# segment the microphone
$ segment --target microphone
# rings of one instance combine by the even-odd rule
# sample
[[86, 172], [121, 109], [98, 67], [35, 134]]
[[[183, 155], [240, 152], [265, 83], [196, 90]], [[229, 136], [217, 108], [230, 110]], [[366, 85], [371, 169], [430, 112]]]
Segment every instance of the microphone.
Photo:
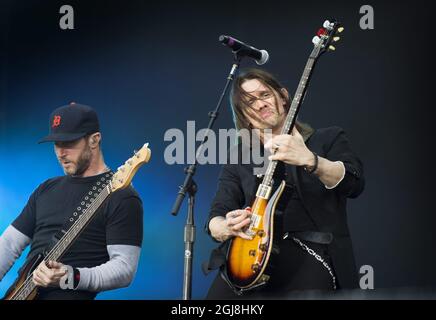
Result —
[[224, 45], [232, 49], [236, 53], [253, 58], [258, 65], [262, 65], [266, 63], [269, 58], [269, 53], [265, 50], [260, 50], [246, 44], [234, 38], [224, 35], [219, 36], [219, 41]]

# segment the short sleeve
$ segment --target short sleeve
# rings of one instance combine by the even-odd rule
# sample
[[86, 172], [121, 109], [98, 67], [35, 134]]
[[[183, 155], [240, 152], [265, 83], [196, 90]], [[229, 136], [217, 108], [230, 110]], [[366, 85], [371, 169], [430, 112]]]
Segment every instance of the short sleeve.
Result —
[[18, 217], [11, 224], [18, 230], [30, 238], [33, 238], [35, 228], [36, 218], [36, 200], [38, 192], [38, 187], [31, 195], [28, 200], [28, 201]]
[[132, 195], [133, 196], [116, 197], [110, 201], [108, 208], [106, 226], [106, 239], [107, 245], [114, 245], [118, 244], [127, 245], [141, 246], [143, 237], [143, 208], [142, 203], [139, 197]]

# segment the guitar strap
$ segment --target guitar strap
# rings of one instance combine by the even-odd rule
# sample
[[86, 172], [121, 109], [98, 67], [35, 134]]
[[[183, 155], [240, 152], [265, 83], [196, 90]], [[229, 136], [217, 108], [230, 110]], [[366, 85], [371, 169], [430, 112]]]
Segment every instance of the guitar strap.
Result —
[[56, 244], [68, 231], [92, 203], [94, 200], [107, 185], [112, 178], [114, 172], [109, 171], [97, 181], [94, 184], [89, 190], [83, 197], [76, 208], [71, 217], [67, 218], [62, 227], [52, 238], [49, 245], [43, 250], [43, 254], [45, 257]]

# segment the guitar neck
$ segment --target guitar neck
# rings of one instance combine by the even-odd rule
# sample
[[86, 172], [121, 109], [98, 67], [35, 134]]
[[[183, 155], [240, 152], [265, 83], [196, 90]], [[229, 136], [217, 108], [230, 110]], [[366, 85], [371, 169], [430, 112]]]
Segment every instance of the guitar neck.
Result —
[[[343, 32], [344, 28], [336, 21], [331, 22], [327, 20], [323, 23], [323, 28], [319, 29], [316, 36], [311, 40], [315, 45], [310, 55], [305, 67], [295, 94], [292, 101], [289, 111], [282, 129], [281, 134], [289, 134], [294, 125], [298, 113], [303, 100], [316, 62], [321, 54], [328, 51], [332, 51], [336, 50], [332, 44], [331, 46], [332, 41], [336, 42], [340, 40], [339, 33]], [[256, 196], [263, 198], [268, 199], [272, 189], [273, 176], [278, 162], [274, 160], [269, 162], [266, 172], [261, 185], [259, 187]]]
[[314, 66], [316, 61], [313, 57], [309, 57], [304, 70], [298, 86], [293, 99], [287, 116], [284, 125], [282, 129], [281, 134], [289, 134], [294, 124], [298, 113], [306, 92], [311, 77], [313, 72]]
[[[295, 121], [306, 92], [317, 58], [319, 52], [319, 48], [315, 47], [312, 52], [305, 66], [303, 73], [296, 91], [293, 98], [291, 105], [280, 134], [289, 134], [294, 125]], [[270, 193], [272, 187], [273, 177], [277, 164], [277, 160], [273, 160], [269, 162], [269, 163], [264, 177], [262, 183], [259, 187], [257, 194], [257, 196], [264, 198], [269, 198]]]

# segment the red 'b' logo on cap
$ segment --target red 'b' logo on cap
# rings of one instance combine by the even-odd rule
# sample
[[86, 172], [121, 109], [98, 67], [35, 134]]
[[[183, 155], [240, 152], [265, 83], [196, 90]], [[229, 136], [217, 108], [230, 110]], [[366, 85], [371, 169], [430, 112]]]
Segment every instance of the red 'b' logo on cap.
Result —
[[57, 116], [54, 116], [53, 120], [52, 127], [58, 127], [60, 125], [61, 121], [61, 116], [55, 115]]

